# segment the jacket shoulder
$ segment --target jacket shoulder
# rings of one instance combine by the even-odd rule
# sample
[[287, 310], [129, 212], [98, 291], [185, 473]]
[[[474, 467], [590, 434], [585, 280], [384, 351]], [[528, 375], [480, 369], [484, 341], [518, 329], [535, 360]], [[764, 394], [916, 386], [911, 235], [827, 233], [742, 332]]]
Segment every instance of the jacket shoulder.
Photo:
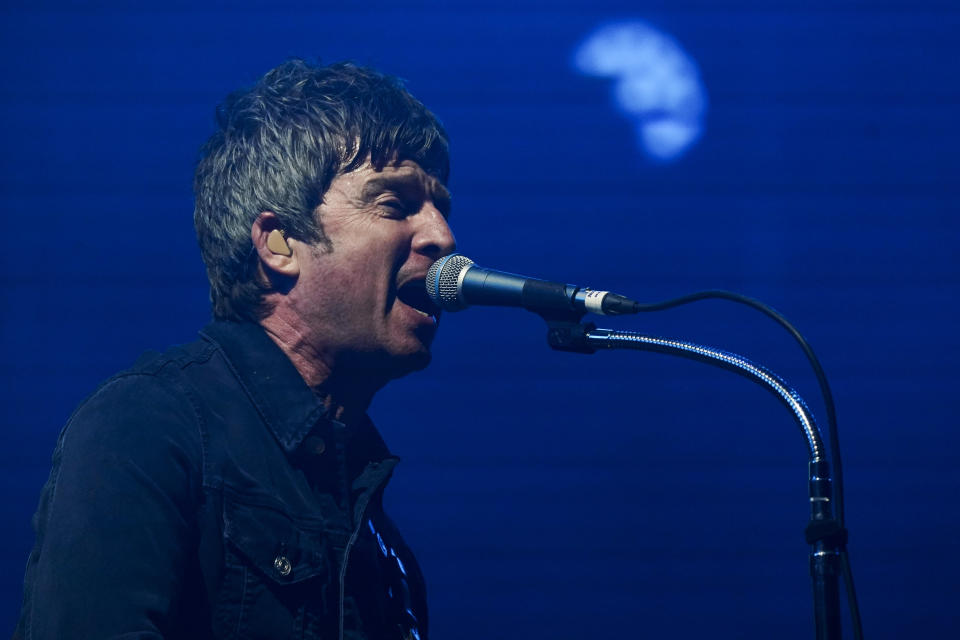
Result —
[[75, 409], [60, 434], [58, 449], [71, 449], [82, 455], [111, 453], [115, 455], [146, 454], [174, 449], [199, 463], [201, 440], [201, 420], [195, 397], [184, 380], [183, 370], [191, 366], [200, 365], [209, 360], [216, 348], [203, 340], [185, 345], [173, 347], [164, 352], [149, 351], [140, 356], [133, 366], [107, 379]]

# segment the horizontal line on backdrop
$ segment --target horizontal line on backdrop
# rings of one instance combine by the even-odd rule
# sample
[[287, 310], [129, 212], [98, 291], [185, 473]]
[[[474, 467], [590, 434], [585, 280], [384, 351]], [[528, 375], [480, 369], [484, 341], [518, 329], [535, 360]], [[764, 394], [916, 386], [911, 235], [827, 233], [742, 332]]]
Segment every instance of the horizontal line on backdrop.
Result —
[[[202, 274], [175, 274], [168, 272], [152, 275], [123, 275], [112, 271], [106, 278], [106, 271], [92, 271], [87, 274], [66, 273], [58, 271], [47, 276], [26, 275], [22, 277], [13, 277], [6, 275], [0, 277], [0, 287], [7, 288], [30, 286], [42, 286], [46, 288], [62, 287], [94, 289], [115, 289], [119, 285], [135, 285], [155, 287], [159, 286], [179, 288], [180, 287], [199, 288], [207, 286]], [[197, 257], [199, 261], [199, 249]]]
[[[141, 1], [133, 5], [127, 1], [110, 2], [102, 0], [96, 3], [80, 3], [74, 7], [34, 7], [26, 3], [21, 7], [7, 7], [3, 13], [8, 16], [22, 14], [79, 14], [84, 16], [105, 13], [141, 16], [156, 14], [181, 14], [194, 15], [213, 12], [228, 7], [232, 15], [243, 14], [279, 13], [294, 9], [328, 16], [365, 14], [373, 10], [410, 11], [420, 9], [435, 17], [441, 16], [477, 13], [485, 15], [502, 11], [515, 19], [525, 15], [542, 17], [538, 9], [549, 8], [552, 15], [568, 13], [590, 17], [603, 10], [636, 11], [637, 2], [629, 0], [601, 0], [592, 2], [587, 11], [582, 0], [551, 0], [522, 7], [514, 0], [460, 0], [445, 10], [439, 7], [436, 0], [405, 0], [400, 9], [395, 1], [368, 0], [359, 8], [345, 8], [334, 6], [319, 6], [315, 0], [247, 0], [243, 2], [212, 2], [199, 11], [195, 0], [169, 0], [150, 2]], [[713, 0], [649, 0], [643, 3], [644, 12], [670, 15], [677, 13], [687, 16], [694, 14], [725, 15], [733, 12], [774, 16], [816, 13], [827, 13], [833, 17], [847, 13], [862, 17], [862, 9], [869, 9], [870, 14], [889, 13], [914, 15], [918, 13], [957, 13], [955, 0], [919, 0], [915, 2], [866, 0], [820, 0], [781, 1], [773, 8], [746, 0], [725, 2], [720, 9]]]
[[[711, 184], [696, 180], [678, 179], [670, 185], [653, 173], [639, 172], [633, 179], [616, 179], [584, 177], [577, 181], [571, 181], [569, 176], [558, 173], [556, 179], [488, 180], [457, 176], [454, 180], [455, 194], [459, 200], [475, 191], [488, 195], [493, 190], [501, 199], [507, 190], [515, 190], [526, 194], [538, 189], [551, 189], [555, 194], [564, 193], [584, 194], [585, 189], [598, 188], [623, 190], [623, 194], [635, 197], [639, 190], [642, 195], [688, 197], [693, 189], [698, 197], [733, 196], [742, 198], [752, 196], [820, 196], [827, 195], [883, 198], [894, 197], [960, 197], [960, 182], [945, 178], [940, 182], [892, 184], [888, 181], [851, 184], [810, 184], [809, 179], [780, 184], [745, 182]], [[52, 193], [58, 196], [139, 195], [185, 196], [193, 199], [189, 183], [172, 182], [167, 185], [136, 185], [111, 182], [98, 183], [87, 180], [76, 185], [65, 182], [37, 183], [0, 183], [0, 202], [6, 196], [21, 197], [29, 196], [46, 197]]]
[[[870, 117], [876, 117], [878, 111], [886, 107], [895, 108], [911, 107], [928, 109], [932, 107], [952, 108], [960, 104], [960, 91], [930, 92], [867, 93], [860, 90], [851, 90], [847, 92], [811, 92], [711, 91], [711, 102], [716, 106], [729, 107], [731, 103], [780, 108], [791, 106], [813, 106], [827, 108], [870, 107]], [[0, 92], [0, 104], [16, 106], [61, 105], [65, 108], [73, 108], [79, 105], [92, 106], [141, 106], [148, 101], [151, 108], [184, 105], [199, 106], [205, 114], [223, 99], [221, 92], [165, 91], [134, 91], [119, 89], [98, 91], [56, 91], [37, 93], [35, 89], [27, 93]], [[582, 90], [572, 91], [545, 90], [530, 86], [526, 78], [519, 78], [517, 87], [465, 91], [445, 86], [443, 90], [421, 88], [421, 92], [429, 91], [433, 110], [441, 113], [446, 109], [456, 108], [461, 100], [472, 108], [499, 106], [506, 108], [534, 108], [548, 112], [571, 106], [601, 106], [607, 103], [606, 95], [599, 99], [595, 93]], [[536, 97], [536, 104], [517, 99]]]

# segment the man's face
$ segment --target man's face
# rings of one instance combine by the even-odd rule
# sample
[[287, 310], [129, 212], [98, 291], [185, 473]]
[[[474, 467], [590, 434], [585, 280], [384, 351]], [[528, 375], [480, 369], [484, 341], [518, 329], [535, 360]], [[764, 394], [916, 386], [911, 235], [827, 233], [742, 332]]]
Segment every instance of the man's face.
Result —
[[299, 314], [320, 356], [331, 358], [330, 366], [380, 367], [379, 374], [392, 378], [426, 366], [430, 360], [430, 345], [436, 332], [439, 311], [425, 295], [424, 282], [427, 270], [435, 260], [455, 250], [455, 240], [447, 221], [451, 199], [445, 187], [411, 160], [376, 171], [369, 163], [333, 179], [318, 210], [318, 219], [328, 243], [319, 246], [303, 261], [296, 287], [303, 295], [298, 302]]

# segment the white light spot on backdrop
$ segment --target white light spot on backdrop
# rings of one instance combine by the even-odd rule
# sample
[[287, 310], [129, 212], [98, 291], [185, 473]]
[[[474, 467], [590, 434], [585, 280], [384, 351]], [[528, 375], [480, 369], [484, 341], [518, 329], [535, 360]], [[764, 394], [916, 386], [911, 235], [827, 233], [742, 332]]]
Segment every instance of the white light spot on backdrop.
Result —
[[576, 49], [573, 66], [585, 75], [615, 78], [613, 97], [618, 108], [635, 122], [639, 146], [651, 159], [669, 161], [680, 158], [702, 135], [707, 104], [706, 94], [695, 62], [671, 36], [642, 21], [631, 21], [611, 24], [598, 28]]

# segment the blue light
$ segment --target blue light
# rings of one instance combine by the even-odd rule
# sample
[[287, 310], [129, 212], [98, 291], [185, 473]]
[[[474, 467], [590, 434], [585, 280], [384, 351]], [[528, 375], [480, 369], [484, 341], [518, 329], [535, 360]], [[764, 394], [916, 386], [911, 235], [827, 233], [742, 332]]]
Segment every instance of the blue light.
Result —
[[579, 45], [574, 55], [574, 67], [584, 75], [614, 78], [613, 97], [618, 108], [635, 122], [638, 143], [647, 156], [657, 161], [673, 161], [682, 156], [702, 136], [707, 105], [707, 97], [696, 63], [673, 37], [642, 21], [636, 20], [609, 24], [596, 29]]

